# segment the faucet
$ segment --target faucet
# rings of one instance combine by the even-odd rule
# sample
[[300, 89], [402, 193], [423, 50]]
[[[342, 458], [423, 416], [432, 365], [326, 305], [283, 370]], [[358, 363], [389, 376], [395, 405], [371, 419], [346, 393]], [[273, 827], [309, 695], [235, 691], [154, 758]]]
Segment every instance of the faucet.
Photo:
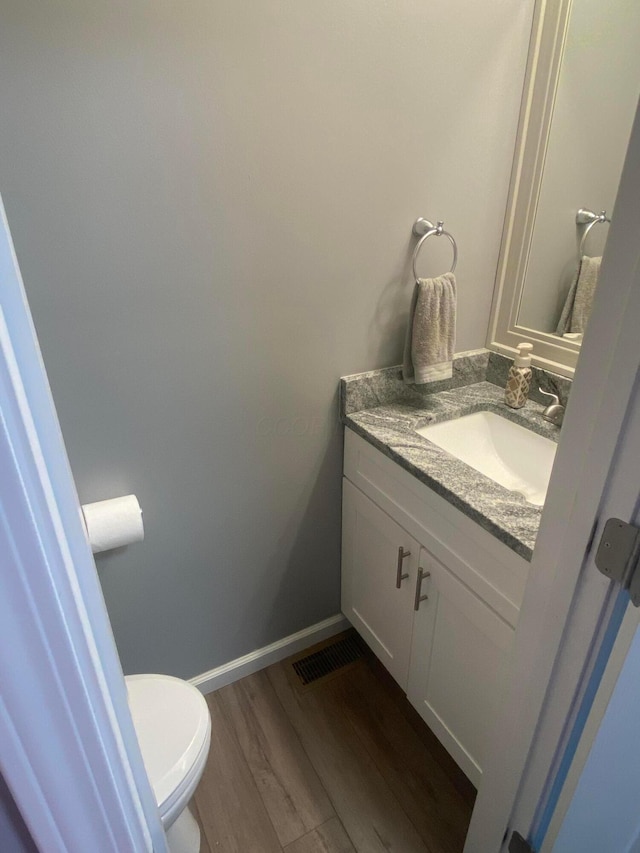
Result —
[[561, 404], [558, 396], [539, 387], [539, 392], [544, 395], [552, 398], [551, 403], [542, 411], [542, 418], [559, 427], [562, 425], [565, 411], [565, 407]]

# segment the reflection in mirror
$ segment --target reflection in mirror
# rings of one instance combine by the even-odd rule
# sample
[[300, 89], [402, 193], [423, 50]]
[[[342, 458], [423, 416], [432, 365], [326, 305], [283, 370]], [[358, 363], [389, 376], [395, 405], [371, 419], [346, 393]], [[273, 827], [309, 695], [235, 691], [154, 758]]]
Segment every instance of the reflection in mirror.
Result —
[[561, 306], [559, 310], [559, 320], [555, 331], [556, 335], [581, 342], [591, 311], [596, 288], [598, 282], [603, 251], [594, 256], [587, 254], [587, 239], [594, 226], [609, 224], [611, 220], [604, 209], [599, 214], [581, 207], [576, 216], [576, 227], [582, 226], [583, 231], [579, 242], [576, 262], [569, 265], [574, 270], [566, 288], [561, 288]]
[[[605, 220], [596, 215], [603, 210], [612, 211], [640, 88], [640, 4], [621, 0], [574, 0], [569, 19], [529, 257], [518, 318], [518, 325], [558, 334], [580, 335], [586, 326], [608, 230]], [[586, 208], [591, 215], [577, 216], [578, 211]]]
[[640, 1], [624, 0], [561, 0], [554, 5], [537, 0], [534, 27], [511, 191], [488, 345], [510, 355], [519, 340], [530, 340], [540, 361], [570, 375], [589, 316], [640, 89]]

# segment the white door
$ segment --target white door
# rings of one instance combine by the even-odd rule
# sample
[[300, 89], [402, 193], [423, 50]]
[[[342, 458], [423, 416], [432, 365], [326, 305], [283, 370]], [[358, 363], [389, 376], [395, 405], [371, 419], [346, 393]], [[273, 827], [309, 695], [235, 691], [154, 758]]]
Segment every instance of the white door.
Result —
[[81, 521], [80, 508], [3, 209], [0, 200], [0, 570], [3, 578], [0, 606], [0, 766], [3, 777], [37, 847], [50, 853], [144, 853], [166, 851], [166, 842], [153, 793], [142, 760], [126, 698], [126, 689], [92, 556]]
[[419, 545], [411, 536], [344, 477], [343, 487], [342, 610], [401, 687], [406, 690], [410, 655], [413, 615], [413, 595], [417, 573]]
[[591, 704], [617, 615], [618, 590], [593, 567], [594, 550], [608, 516], [633, 521], [637, 513], [640, 484], [640, 420], [638, 416], [640, 294], [640, 116], [636, 115], [593, 309], [576, 374], [516, 632], [514, 653], [504, 702], [496, 718], [490, 755], [485, 768], [465, 847], [465, 853], [496, 853], [507, 848], [513, 830], [534, 841], [534, 850], [544, 842], [566, 767]]
[[[628, 631], [619, 635], [621, 624], [637, 621], [637, 615], [629, 604], [629, 593], [599, 572], [595, 564], [595, 556], [606, 520], [610, 518], [619, 518], [640, 526], [640, 375], [634, 385], [605, 491], [600, 504], [591, 547], [585, 557], [573, 607], [565, 628], [565, 638], [555, 662], [555, 672], [549, 687], [550, 694], [529, 759], [529, 764], [511, 821], [511, 827], [530, 839], [534, 851], [547, 850], [553, 819], [561, 814], [585, 754], [591, 747], [596, 731], [593, 726], [585, 727], [590, 715], [603, 713], [593, 701], [602, 685], [607, 665], [621, 667], [630, 646]], [[608, 812], [603, 798], [599, 820], [604, 823], [613, 820], [613, 811]], [[570, 842], [583, 852], [576, 839], [571, 837]], [[612, 650], [616, 651], [615, 659], [611, 659]]]
[[408, 698], [476, 787], [480, 784], [483, 763], [487, 753], [492, 724], [505, 671], [506, 657], [512, 645], [514, 629], [423, 548], [419, 564], [425, 573], [421, 592], [428, 597], [421, 601], [415, 615], [408, 692]]

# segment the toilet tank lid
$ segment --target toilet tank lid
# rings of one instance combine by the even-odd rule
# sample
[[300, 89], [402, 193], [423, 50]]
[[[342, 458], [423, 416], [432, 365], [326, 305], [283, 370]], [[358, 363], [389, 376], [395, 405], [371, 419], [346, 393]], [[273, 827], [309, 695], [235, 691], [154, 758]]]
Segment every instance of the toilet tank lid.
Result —
[[185, 781], [208, 740], [210, 729], [210, 714], [204, 697], [194, 686], [183, 680], [165, 675], [143, 674], [126, 676], [129, 705], [146, 770], [153, 788], [159, 808], [164, 804]]

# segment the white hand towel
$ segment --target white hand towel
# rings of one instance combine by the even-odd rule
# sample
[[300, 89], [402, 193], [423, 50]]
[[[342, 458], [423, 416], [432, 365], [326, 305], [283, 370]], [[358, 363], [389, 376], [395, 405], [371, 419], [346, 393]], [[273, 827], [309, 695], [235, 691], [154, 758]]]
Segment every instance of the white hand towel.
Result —
[[590, 315], [596, 287], [599, 275], [602, 258], [583, 256], [581, 260], [575, 277], [569, 290], [556, 331], [559, 336], [568, 333], [584, 333]]
[[456, 279], [451, 272], [435, 278], [418, 280], [415, 286], [410, 309], [409, 320], [404, 352], [403, 377], [405, 382], [411, 384], [421, 384], [451, 378], [453, 370], [453, 357], [455, 346], [456, 316]]

